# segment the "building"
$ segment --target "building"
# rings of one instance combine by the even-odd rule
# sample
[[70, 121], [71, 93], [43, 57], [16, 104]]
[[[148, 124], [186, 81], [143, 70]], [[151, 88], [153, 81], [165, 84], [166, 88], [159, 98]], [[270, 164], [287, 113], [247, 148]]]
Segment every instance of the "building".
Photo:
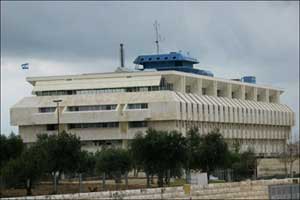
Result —
[[[25, 143], [33, 143], [36, 139], [36, 135], [42, 133], [57, 134], [57, 113], [59, 109], [60, 129], [80, 136], [84, 148], [94, 151], [104, 145], [119, 146], [125, 147], [138, 131], [144, 131], [150, 127], [162, 130], [177, 130], [185, 134], [189, 128], [195, 126], [199, 128], [201, 134], [206, 134], [214, 129], [219, 128], [221, 133], [229, 144], [238, 141], [241, 145], [241, 150], [245, 150], [249, 147], [253, 148], [257, 154], [271, 156], [282, 151], [291, 133], [291, 129], [294, 124], [294, 113], [288, 106], [280, 103], [280, 96], [284, 91], [278, 88], [256, 84], [255, 77], [247, 77], [231, 80], [214, 77], [211, 72], [194, 68], [198, 61], [180, 53], [172, 52], [168, 54], [150, 55], [139, 56], [134, 62], [137, 70], [124, 70], [120, 68], [116, 72], [58, 76], [36, 77], [28, 77], [27, 81], [33, 86], [32, 96], [25, 97], [11, 108], [11, 124], [19, 127], [19, 132]], [[56, 105], [53, 101], [58, 99], [62, 100], [57, 111]]]

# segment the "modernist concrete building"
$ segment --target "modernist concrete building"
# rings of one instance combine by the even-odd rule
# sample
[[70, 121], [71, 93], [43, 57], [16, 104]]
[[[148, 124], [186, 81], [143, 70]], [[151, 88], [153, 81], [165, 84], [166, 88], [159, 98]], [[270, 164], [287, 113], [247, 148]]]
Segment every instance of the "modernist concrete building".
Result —
[[284, 90], [256, 84], [254, 80], [248, 77], [240, 80], [232, 80], [217, 78], [210, 72], [193, 68], [193, 64], [198, 63], [198, 61], [178, 53], [140, 56], [133, 63], [144, 66], [138, 70], [129, 71], [121, 70], [109, 73], [38, 77], [28, 77], [27, 81], [33, 86], [32, 96], [25, 97], [11, 108], [11, 124], [19, 127], [19, 132], [26, 144], [35, 142], [37, 134], [45, 133], [50, 134], [57, 134], [57, 110], [56, 105], [53, 101], [59, 99], [63, 101], [59, 104], [60, 129], [78, 135], [86, 149], [94, 151], [104, 145], [121, 146], [125, 147], [128, 141], [133, 138], [138, 131], [144, 131], [150, 127], [163, 130], [177, 130], [185, 134], [189, 128], [195, 126], [199, 128], [201, 134], [206, 134], [218, 127], [226, 140], [230, 144], [234, 141], [240, 141], [242, 151], [252, 146], [256, 153], [270, 156], [282, 151], [291, 133], [291, 129], [294, 124], [294, 113], [288, 106], [280, 103], [280, 96]]

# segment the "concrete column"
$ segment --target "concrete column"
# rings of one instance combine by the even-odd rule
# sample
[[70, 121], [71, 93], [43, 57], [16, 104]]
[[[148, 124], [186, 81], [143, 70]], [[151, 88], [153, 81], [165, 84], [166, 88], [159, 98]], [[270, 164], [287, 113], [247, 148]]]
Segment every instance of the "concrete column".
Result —
[[256, 88], [252, 87], [254, 88], [251, 88], [248, 94], [248, 99], [251, 100], [255, 100], [256, 102], [257, 98], [257, 92]]
[[269, 102], [269, 90], [267, 89], [263, 89], [263, 90], [260, 94], [260, 100], [264, 102]]
[[184, 76], [180, 76], [178, 84], [178, 91], [184, 93], [186, 92], [186, 77]]
[[207, 95], [216, 97], [217, 95], [217, 81], [212, 81], [211, 85], [207, 88]]
[[123, 149], [127, 149], [128, 145], [128, 141], [129, 140], [126, 139], [122, 140], [122, 147]]
[[232, 86], [229, 82], [228, 84], [226, 84], [225, 90], [224, 97], [231, 98], [232, 98]]
[[245, 99], [245, 86], [244, 85], [240, 85], [239, 87], [238, 94], [238, 99], [246, 100]]
[[250, 100], [257, 101], [257, 88], [253, 88], [250, 93]]
[[270, 98], [269, 100], [269, 89], [267, 89], [265, 90], [266, 102], [269, 102]]
[[274, 97], [274, 103], [280, 103], [280, 91], [276, 91]]
[[196, 88], [197, 88], [195, 92], [196, 94], [201, 95], [202, 95], [202, 79], [197, 79], [196, 84], [197, 85]]

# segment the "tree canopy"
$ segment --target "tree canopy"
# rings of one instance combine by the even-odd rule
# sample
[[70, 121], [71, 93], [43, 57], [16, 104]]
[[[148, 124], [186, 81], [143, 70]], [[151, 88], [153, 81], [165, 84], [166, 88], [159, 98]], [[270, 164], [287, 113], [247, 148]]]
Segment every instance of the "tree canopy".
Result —
[[208, 176], [209, 176], [212, 171], [219, 167], [223, 167], [225, 165], [226, 161], [226, 157], [228, 154], [228, 147], [221, 134], [220, 134], [218, 129], [217, 129], [206, 135], [202, 136], [202, 139], [199, 152], [199, 159], [201, 159], [200, 166], [201, 164], [201, 169], [206, 172], [207, 172]]
[[45, 170], [47, 165], [46, 161], [45, 160], [46, 152], [42, 150], [39, 146], [35, 145], [31, 147], [30, 147], [23, 151], [21, 155], [15, 159], [11, 159], [5, 166], [2, 171], [1, 174], [3, 177], [7, 186], [17, 186], [21, 184], [25, 187], [27, 191], [27, 195], [31, 195], [31, 188], [35, 181], [38, 181], [41, 176]]
[[8, 137], [5, 135], [0, 134], [0, 170], [4, 165], [4, 164], [8, 162], [9, 160], [14, 159], [21, 155], [22, 152], [24, 148], [24, 145], [22, 140], [20, 136], [16, 135], [13, 133], [11, 133]]
[[168, 183], [171, 176], [181, 176], [181, 170], [185, 163], [186, 155], [186, 142], [183, 136], [179, 133], [175, 131], [170, 132], [164, 131], [159, 131], [152, 129], [147, 129], [145, 137], [140, 134], [135, 137], [131, 144], [131, 149], [134, 159], [136, 159], [139, 164], [143, 166], [144, 171], [149, 175], [158, 175], [158, 185], [162, 187], [164, 183], [163, 178], [165, 178], [165, 182]]
[[128, 151], [123, 149], [115, 149], [109, 148], [111, 149], [105, 149], [101, 151], [96, 153], [96, 170], [97, 172], [102, 174], [103, 173], [108, 174], [106, 175], [111, 176], [115, 179], [116, 183], [120, 182], [121, 176], [130, 171], [131, 169], [132, 164], [130, 155]]
[[44, 134], [38, 136], [37, 145], [45, 151], [47, 156], [45, 158], [47, 161], [47, 172], [52, 173], [59, 172], [57, 173], [66, 172], [74, 172], [78, 169], [80, 158], [81, 146], [79, 138], [72, 134], [70, 134], [63, 132], [57, 135], [48, 135]]

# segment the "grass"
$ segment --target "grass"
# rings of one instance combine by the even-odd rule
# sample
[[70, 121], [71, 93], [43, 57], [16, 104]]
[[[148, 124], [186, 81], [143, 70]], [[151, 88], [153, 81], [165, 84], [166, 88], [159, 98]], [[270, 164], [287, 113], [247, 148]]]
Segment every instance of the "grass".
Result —
[[209, 180], [209, 183], [225, 183], [225, 180]]
[[170, 184], [171, 187], [182, 186], [185, 184], [186, 184], [186, 180], [184, 179], [175, 179], [173, 183], [172, 181]]

